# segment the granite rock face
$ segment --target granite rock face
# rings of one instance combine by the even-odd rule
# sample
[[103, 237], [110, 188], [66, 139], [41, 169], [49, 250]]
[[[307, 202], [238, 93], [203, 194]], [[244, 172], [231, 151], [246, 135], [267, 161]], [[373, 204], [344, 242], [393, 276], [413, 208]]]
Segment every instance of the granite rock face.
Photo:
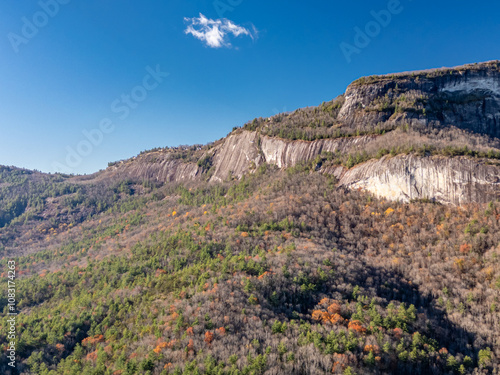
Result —
[[345, 102], [340, 111], [339, 117], [343, 122], [353, 125], [371, 123], [375, 126], [379, 122], [396, 121], [404, 117], [406, 121], [418, 120], [423, 123], [435, 123], [445, 127], [451, 125], [466, 130], [495, 137], [500, 137], [500, 65], [497, 61], [480, 64], [468, 65], [450, 69], [446, 68], [408, 73], [403, 73], [365, 78], [356, 81], [347, 88], [345, 95]]
[[169, 153], [154, 152], [144, 155], [140, 155], [134, 158], [120, 162], [114, 166], [108, 167], [104, 172], [96, 176], [97, 179], [110, 178], [121, 179], [125, 180], [129, 179], [134, 180], [147, 180], [159, 182], [171, 182], [195, 180], [201, 178], [203, 170], [195, 163], [185, 163], [178, 159], [173, 158]]
[[210, 180], [218, 182], [226, 180], [230, 176], [239, 177], [253, 169], [263, 162], [263, 158], [259, 150], [259, 136], [254, 132], [243, 131], [237, 134], [231, 134], [225, 139], [223, 144], [216, 149], [213, 158], [213, 163], [214, 173]]
[[326, 139], [309, 142], [305, 141], [292, 141], [264, 136], [259, 136], [256, 132], [243, 131], [228, 136], [222, 146], [216, 149], [214, 157], [214, 173], [210, 181], [223, 181], [229, 176], [240, 177], [244, 174], [250, 172], [263, 163], [271, 164], [283, 169], [294, 166], [300, 162], [307, 162], [324, 152], [346, 152], [356, 146], [361, 147], [371, 141], [374, 136], [333, 139]]
[[374, 136], [368, 136], [347, 138], [331, 139], [324, 139], [310, 142], [306, 141], [288, 141], [281, 139], [268, 137], [266, 136], [262, 138], [260, 148], [266, 162], [270, 164], [278, 166], [280, 168], [287, 168], [295, 165], [300, 162], [307, 162], [324, 152], [347, 152], [355, 147], [362, 147], [374, 139]]
[[427, 199], [447, 204], [458, 205], [475, 202], [488, 202], [500, 198], [500, 165], [489, 165], [485, 162], [466, 158], [420, 157], [413, 155], [401, 155], [393, 157], [386, 156], [379, 160], [372, 160], [343, 172], [339, 176], [339, 185], [353, 189], [362, 189], [370, 192], [379, 197], [406, 202], [418, 199]]

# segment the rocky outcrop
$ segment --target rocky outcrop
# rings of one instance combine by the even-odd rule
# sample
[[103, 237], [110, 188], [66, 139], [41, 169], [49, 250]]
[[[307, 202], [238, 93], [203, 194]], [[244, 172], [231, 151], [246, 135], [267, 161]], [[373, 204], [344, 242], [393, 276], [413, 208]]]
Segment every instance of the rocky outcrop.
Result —
[[241, 131], [239, 133], [228, 136], [224, 143], [216, 150], [213, 158], [214, 172], [211, 181], [223, 181], [230, 176], [239, 177], [253, 170], [264, 162], [282, 168], [292, 167], [301, 162], [308, 162], [324, 152], [347, 152], [357, 148], [361, 150], [366, 144], [373, 140], [377, 136], [367, 136], [333, 139], [325, 139], [313, 141], [293, 141], [259, 135], [255, 132]]
[[307, 162], [324, 152], [346, 152], [356, 147], [361, 148], [376, 137], [369, 136], [333, 139], [326, 139], [314, 141], [292, 141], [264, 136], [260, 136], [255, 132], [241, 131], [227, 137], [224, 143], [216, 149], [213, 159], [214, 172], [210, 181], [223, 181], [230, 176], [239, 178], [246, 173], [250, 172], [263, 163], [267, 163], [282, 168], [292, 167], [300, 162]]
[[424, 123], [432, 123], [442, 126], [452, 125], [465, 130], [500, 138], [500, 63], [495, 61], [481, 64], [467, 65], [455, 68], [446, 68], [363, 78], [349, 85], [345, 94], [345, 101], [339, 113], [339, 119], [352, 126], [372, 124], [374, 126], [380, 123], [403, 121], [409, 122], [417, 120]]
[[477, 160], [468, 158], [422, 157], [411, 155], [401, 155], [394, 157], [386, 156], [379, 160], [372, 160], [348, 170], [336, 171], [339, 181], [339, 186], [355, 189], [362, 189], [370, 192], [379, 197], [406, 202], [416, 199], [427, 199], [447, 204], [457, 205], [475, 202], [488, 202], [500, 198], [500, 163], [492, 165], [485, 160]]
[[355, 148], [362, 149], [362, 147], [377, 137], [373, 136], [368, 136], [332, 139], [324, 139], [310, 142], [304, 141], [289, 141], [277, 138], [273, 138], [265, 136], [261, 140], [261, 150], [265, 160], [267, 163], [278, 166], [280, 168], [287, 168], [295, 165], [300, 162], [307, 162], [324, 152], [347, 152]]
[[258, 147], [259, 137], [256, 132], [241, 131], [241, 132], [229, 135], [225, 140], [223, 144], [216, 149], [213, 158], [213, 165], [214, 173], [210, 180], [218, 182], [226, 180], [230, 176], [240, 177], [262, 163], [263, 159]]
[[[378, 160], [371, 160], [350, 169], [343, 167], [322, 168], [321, 172], [335, 175], [339, 181], [339, 186], [351, 189], [362, 189], [370, 192], [379, 197], [406, 202], [417, 199], [428, 199], [444, 203], [457, 205], [475, 202], [487, 202], [500, 198], [500, 163], [492, 164], [485, 160], [462, 157], [451, 158], [441, 157], [421, 157], [413, 155], [401, 155], [393, 157], [386, 156]], [[210, 181], [221, 182], [231, 176], [238, 178], [250, 172], [263, 163], [271, 164], [283, 169], [291, 167], [298, 163], [311, 160], [323, 152], [348, 152], [354, 148], [361, 149], [376, 137], [369, 136], [324, 140], [310, 142], [300, 141], [290, 141], [268, 137], [259, 137], [258, 133], [242, 131], [227, 138], [224, 143], [213, 150], [213, 173]], [[103, 176], [124, 179], [147, 179], [161, 182], [184, 181], [207, 179], [203, 169], [193, 162], [187, 163], [179, 159], [172, 159], [169, 154], [156, 153], [124, 162], [108, 169]]]
[[118, 163], [111, 167], [107, 168], [105, 172], [97, 175], [95, 179], [107, 179], [111, 178], [115, 179], [132, 180], [147, 180], [165, 183], [170, 182], [195, 180], [201, 178], [203, 170], [195, 163], [186, 163], [179, 159], [173, 158], [170, 153], [158, 152], [153, 152], [145, 155], [141, 155], [137, 157], [124, 161]]

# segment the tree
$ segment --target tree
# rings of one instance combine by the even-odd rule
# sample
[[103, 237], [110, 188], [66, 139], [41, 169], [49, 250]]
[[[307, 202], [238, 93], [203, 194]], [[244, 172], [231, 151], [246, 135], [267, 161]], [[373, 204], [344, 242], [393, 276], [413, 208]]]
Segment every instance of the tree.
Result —
[[208, 331], [206, 333], [205, 331], [205, 336], [204, 341], [208, 344], [206, 345], [210, 345], [212, 342], [214, 338], [214, 334], [212, 332]]
[[481, 367], [485, 367], [489, 365], [491, 362], [492, 356], [491, 349], [489, 348], [485, 348], [487, 349], [480, 350], [478, 356], [478, 363]]

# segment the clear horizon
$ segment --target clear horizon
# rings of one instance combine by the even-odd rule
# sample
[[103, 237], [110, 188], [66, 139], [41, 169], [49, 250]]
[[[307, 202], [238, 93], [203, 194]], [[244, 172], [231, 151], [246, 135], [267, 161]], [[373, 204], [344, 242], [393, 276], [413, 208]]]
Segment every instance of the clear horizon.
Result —
[[225, 136], [233, 128], [253, 119], [308, 106], [314, 106], [342, 94], [349, 83], [362, 76], [455, 66], [498, 59], [500, 26], [496, 19], [500, 5], [483, 2], [475, 3], [473, 8], [460, 7], [447, 0], [438, 5], [429, 1], [393, 0], [339, 4], [315, 2], [306, 6], [296, 1], [271, 4], [261, 1], [227, 0], [203, 1], [192, 4], [177, 2], [166, 4], [158, 0], [140, 5], [131, 0], [102, 2], [91, 0], [84, 3], [68, 0], [43, 0], [29, 3], [6, 3], [1, 5], [0, 41], [1, 105], [0, 165], [10, 165], [47, 172], [92, 173], [105, 168], [108, 162], [129, 158], [147, 149], [185, 144], [204, 144]]

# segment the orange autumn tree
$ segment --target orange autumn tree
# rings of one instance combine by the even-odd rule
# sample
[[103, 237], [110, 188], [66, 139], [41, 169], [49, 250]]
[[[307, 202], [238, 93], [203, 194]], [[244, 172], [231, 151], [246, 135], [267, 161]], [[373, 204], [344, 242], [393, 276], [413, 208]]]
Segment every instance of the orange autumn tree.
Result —
[[393, 331], [396, 338], [399, 339], [402, 337], [403, 331], [401, 328], [394, 328]]
[[168, 369], [172, 367], [174, 365], [170, 362], [168, 362], [168, 363], [164, 365], [164, 369]]
[[366, 332], [366, 328], [362, 326], [362, 323], [358, 320], [351, 320], [348, 325], [348, 329], [356, 331], [360, 333], [362, 333]]
[[218, 335], [220, 336], [224, 336], [226, 332], [226, 329], [223, 327], [221, 327], [215, 330]]
[[205, 333], [205, 337], [204, 341], [208, 344], [206, 345], [210, 345], [212, 342], [214, 338], [214, 336], [212, 332], [208, 331]]
[[364, 352], [369, 353], [369, 352], [373, 352], [374, 354], [378, 354], [380, 353], [380, 349], [379, 346], [375, 345], [365, 345], [364, 350]]
[[101, 333], [101, 335], [96, 335], [92, 337], [88, 337], [83, 340], [82, 343], [83, 346], [91, 346], [97, 343], [105, 342], [104, 341], [104, 337]]
[[318, 305], [322, 308], [328, 311], [317, 310], [313, 310], [312, 315], [312, 319], [324, 323], [337, 324], [345, 322], [340, 314], [341, 308], [339, 304], [335, 301], [330, 300], [327, 298], [323, 298]]
[[471, 250], [471, 245], [470, 245], [466, 243], [465, 243], [460, 246], [459, 251], [462, 253], [469, 253]]
[[162, 349], [167, 347], [169, 345], [165, 342], [160, 342], [153, 351], [157, 354], [160, 353]]
[[339, 304], [335, 302], [332, 303], [332, 304], [328, 306], [327, 311], [331, 314], [340, 314], [341, 312], [341, 308]]
[[86, 359], [90, 361], [96, 361], [97, 359], [97, 350], [94, 351], [87, 354]]

